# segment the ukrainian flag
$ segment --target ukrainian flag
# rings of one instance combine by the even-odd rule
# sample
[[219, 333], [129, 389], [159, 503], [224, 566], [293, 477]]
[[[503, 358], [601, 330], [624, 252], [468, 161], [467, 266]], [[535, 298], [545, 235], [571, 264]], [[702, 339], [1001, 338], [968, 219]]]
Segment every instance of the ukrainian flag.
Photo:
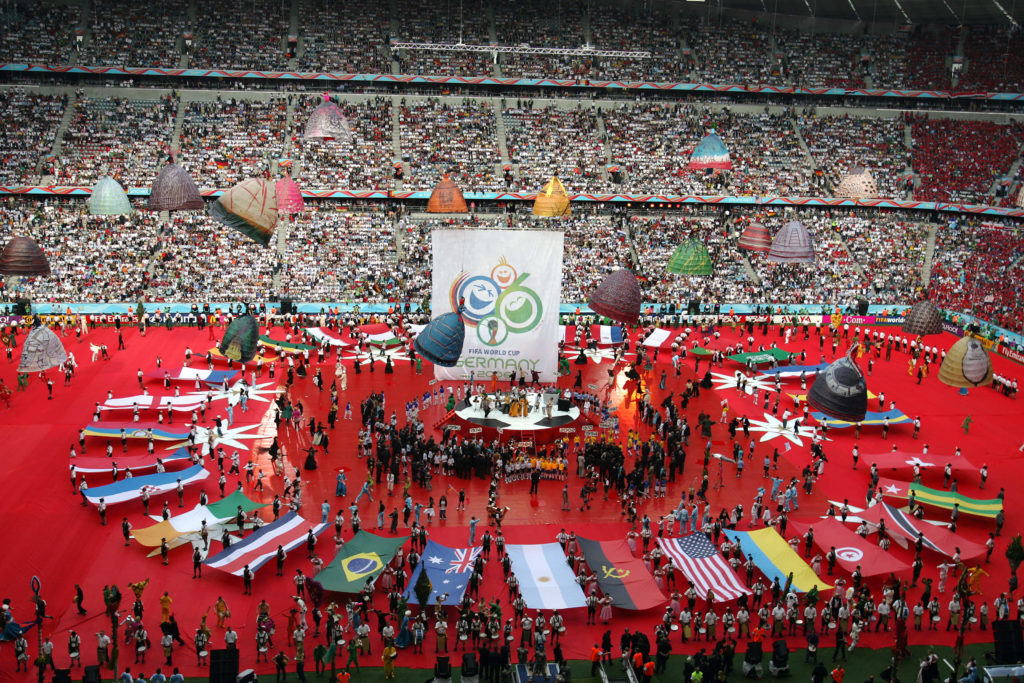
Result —
[[785, 587], [789, 574], [793, 574], [792, 587], [799, 592], [807, 592], [816, 586], [819, 592], [833, 587], [821, 580], [773, 527], [749, 532], [743, 532], [724, 530], [725, 534], [732, 540], [739, 543], [742, 551], [771, 580], [778, 579], [780, 585]]

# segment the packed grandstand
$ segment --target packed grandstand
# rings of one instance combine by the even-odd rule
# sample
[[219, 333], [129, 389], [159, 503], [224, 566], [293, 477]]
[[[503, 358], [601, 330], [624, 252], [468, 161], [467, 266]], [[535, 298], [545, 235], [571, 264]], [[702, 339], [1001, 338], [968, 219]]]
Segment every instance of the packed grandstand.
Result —
[[[1024, 303], [1004, 283], [1024, 274], [1024, 241], [1019, 234], [1020, 158], [1024, 132], [1014, 94], [1024, 92], [1024, 51], [1019, 32], [985, 26], [895, 25], [883, 31], [835, 21], [828, 32], [793, 18], [564, 2], [556, 12], [537, 0], [515, 4], [406, 2], [374, 3], [238, 0], [197, 12], [197, 2], [8, 2], [0, 72], [1, 230], [35, 238], [51, 261], [52, 277], [7, 280], [5, 296], [41, 302], [172, 302], [238, 299], [349, 303], [421, 302], [429, 295], [429, 231], [461, 225], [527, 227], [536, 223], [527, 200], [554, 174], [579, 198], [571, 217], [559, 219], [566, 236], [562, 302], [581, 303], [608, 272], [626, 265], [640, 274], [650, 303], [782, 303], [818, 307], [862, 299], [882, 305], [907, 303], [924, 286], [944, 309], [967, 311], [1019, 334]], [[288, 170], [307, 194], [305, 210], [283, 225], [268, 249], [222, 226], [203, 212], [146, 212], [144, 197], [170, 149], [203, 191], [223, 190], [246, 178]], [[793, 218], [803, 222], [815, 239], [816, 264], [776, 264], [737, 248], [738, 237], [751, 221], [774, 230]], [[108, 174], [134, 193], [135, 210], [127, 216], [90, 216], [84, 195], [55, 188], [87, 188]], [[303, 126], [326, 88], [351, 124], [352, 140], [329, 143], [304, 139]], [[665, 266], [675, 246], [691, 236], [700, 239], [714, 260], [713, 276], [671, 276]], [[471, 199], [471, 216], [429, 217], [422, 198], [447, 174]], [[732, 159], [729, 172], [693, 171], [686, 162], [711, 131], [722, 137]], [[796, 200], [839, 197], [844, 178], [860, 166], [870, 171], [878, 191], [844, 205]], [[671, 90], [622, 87], [626, 81], [741, 86], [737, 88]], [[503, 53], [440, 48], [454, 44], [520, 47]], [[568, 79], [551, 88], [516, 79]], [[293, 77], [308, 71], [333, 75], [316, 81]], [[434, 43], [438, 49], [395, 47], [403, 43]], [[526, 48], [561, 48], [565, 54], [541, 54]], [[762, 200], [769, 197], [789, 198], [783, 207]]]

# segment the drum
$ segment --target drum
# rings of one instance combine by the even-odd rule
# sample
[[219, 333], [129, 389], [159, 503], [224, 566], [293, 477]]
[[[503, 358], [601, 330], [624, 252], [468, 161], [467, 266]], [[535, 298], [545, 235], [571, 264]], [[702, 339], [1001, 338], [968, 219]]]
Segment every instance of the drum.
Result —
[[566, 627], [563, 626], [558, 629], [559, 631], [559, 633], [563, 633], [566, 631]]
[[801, 619], [797, 619], [796, 624], [799, 626], [804, 624], [804, 621]]
[[463, 634], [459, 636], [459, 640], [461, 641], [465, 641], [468, 639], [468, 635], [464, 634]]
[[837, 622], [833, 622], [835, 621], [829, 623], [829, 629], [834, 630], [836, 629], [838, 625]]
[[547, 636], [550, 635], [550, 629], [544, 629], [543, 631], [543, 635]]
[[734, 627], [729, 627], [727, 630], [728, 633], [734, 633], [736, 632], [736, 628]]
[[674, 623], [672, 625], [671, 623], [670, 629], [673, 631], [678, 631], [679, 629], [679, 625]]
[[932, 618], [932, 622], [934, 622], [936, 623], [941, 621], [941, 619], [940, 615], [934, 615]]
[[512, 635], [508, 635], [507, 637], [506, 635], [506, 640], [510, 642], [514, 640], [514, 636]]
[[701, 634], [706, 634], [706, 628], [702, 627], [697, 631]]
[[198, 652], [199, 657], [204, 658], [206, 658], [208, 656], [208, 652], [205, 650]]

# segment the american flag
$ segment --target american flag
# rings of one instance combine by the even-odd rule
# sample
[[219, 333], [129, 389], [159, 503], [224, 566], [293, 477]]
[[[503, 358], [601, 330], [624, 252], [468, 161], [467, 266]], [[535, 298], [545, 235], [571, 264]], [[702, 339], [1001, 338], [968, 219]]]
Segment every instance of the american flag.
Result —
[[455, 573], [466, 573], [471, 569], [476, 558], [481, 553], [482, 547], [475, 547], [471, 548], [464, 548], [454, 549], [455, 558], [449, 561], [450, 566], [445, 571], [446, 574]]
[[664, 552], [672, 559], [674, 564], [693, 584], [702, 597], [711, 589], [718, 600], [734, 600], [742, 594], [752, 593], [742, 583], [704, 533], [695, 533], [680, 538], [668, 539], [659, 537], [658, 542]]

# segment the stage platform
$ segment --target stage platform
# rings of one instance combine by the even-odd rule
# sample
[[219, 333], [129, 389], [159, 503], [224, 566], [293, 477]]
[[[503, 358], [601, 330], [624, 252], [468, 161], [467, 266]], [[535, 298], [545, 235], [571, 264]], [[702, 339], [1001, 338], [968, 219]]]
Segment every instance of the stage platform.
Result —
[[[454, 428], [472, 435], [481, 435], [486, 440], [497, 438], [532, 442], [539, 445], [579, 433], [586, 420], [581, 420], [582, 412], [576, 404], [565, 397], [565, 392], [543, 392], [531, 391], [522, 393], [513, 391], [485, 395], [490, 407], [486, 411], [482, 406], [485, 399], [484, 395], [474, 395], [457, 403], [447, 425], [450, 430]], [[526, 413], [514, 414], [524, 408], [513, 405], [511, 401], [520, 401], [519, 396], [525, 399]]]

